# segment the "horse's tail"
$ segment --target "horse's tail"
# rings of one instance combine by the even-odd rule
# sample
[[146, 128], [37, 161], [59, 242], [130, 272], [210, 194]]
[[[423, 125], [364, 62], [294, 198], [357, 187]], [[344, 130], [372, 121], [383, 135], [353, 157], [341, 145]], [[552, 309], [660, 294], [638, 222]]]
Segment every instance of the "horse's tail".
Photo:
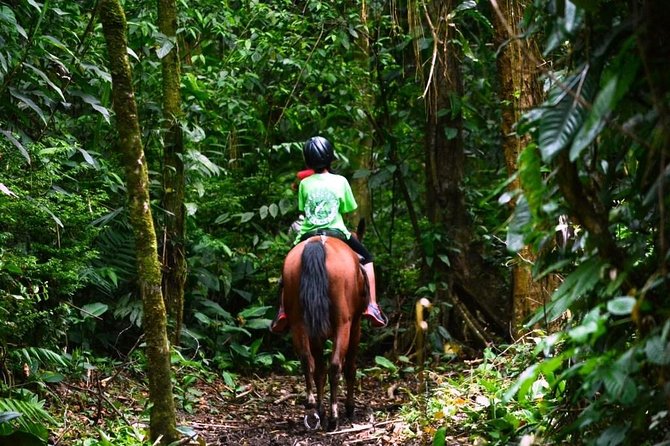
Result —
[[303, 311], [303, 317], [310, 337], [326, 337], [330, 331], [330, 303], [328, 291], [329, 285], [325, 261], [326, 255], [324, 246], [320, 241], [306, 242], [302, 255], [302, 269], [300, 283], [300, 300]]

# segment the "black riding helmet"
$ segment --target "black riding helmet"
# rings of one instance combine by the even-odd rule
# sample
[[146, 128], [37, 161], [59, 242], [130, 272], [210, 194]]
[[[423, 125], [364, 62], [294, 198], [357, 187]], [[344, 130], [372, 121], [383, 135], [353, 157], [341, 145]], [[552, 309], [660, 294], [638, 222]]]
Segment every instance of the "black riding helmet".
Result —
[[334, 150], [332, 144], [326, 139], [320, 136], [315, 136], [306, 141], [303, 147], [303, 154], [305, 163], [308, 167], [317, 171], [330, 167], [330, 165], [334, 159]]

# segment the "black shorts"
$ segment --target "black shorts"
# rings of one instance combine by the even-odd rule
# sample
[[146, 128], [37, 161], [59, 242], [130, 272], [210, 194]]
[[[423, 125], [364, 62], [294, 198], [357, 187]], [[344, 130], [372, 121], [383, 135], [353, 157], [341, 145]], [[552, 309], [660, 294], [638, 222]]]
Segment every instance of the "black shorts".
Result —
[[359, 240], [352, 236], [347, 239], [343, 233], [337, 230], [327, 229], [316, 229], [318, 230], [311, 231], [303, 235], [299, 241], [302, 241], [313, 236], [323, 235], [338, 238], [343, 241], [353, 250], [362, 257], [360, 263], [363, 265], [373, 262], [373, 257], [371, 254], [363, 245]]

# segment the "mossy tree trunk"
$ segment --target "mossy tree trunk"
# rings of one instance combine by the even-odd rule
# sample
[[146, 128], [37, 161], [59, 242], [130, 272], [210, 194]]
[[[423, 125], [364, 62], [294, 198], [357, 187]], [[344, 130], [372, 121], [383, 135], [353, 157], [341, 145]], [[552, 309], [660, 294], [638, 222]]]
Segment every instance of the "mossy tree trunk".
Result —
[[[517, 162], [520, 154], [531, 141], [530, 135], [518, 136], [515, 132], [515, 126], [522, 114], [539, 105], [542, 101], [542, 93], [539, 81], [539, 69], [540, 53], [533, 39], [521, 37], [520, 21], [523, 17], [526, 2], [519, 0], [491, 0], [494, 10], [494, 22], [497, 44], [502, 47], [497, 60], [498, 73], [500, 81], [500, 96], [502, 112], [502, 123], [501, 127], [504, 156], [508, 174], [513, 176], [517, 171]], [[517, 335], [521, 335], [524, 321], [547, 302], [557, 284], [555, 276], [549, 275], [539, 281], [535, 281], [531, 272], [538, 255], [528, 246], [524, 246], [517, 254], [512, 269], [512, 331]], [[509, 186], [512, 191], [525, 188], [517, 175]]]
[[468, 343], [484, 345], [507, 336], [509, 320], [509, 299], [503, 278], [498, 276], [495, 269], [484, 260], [481, 246], [474, 242], [473, 226], [469, 217], [463, 187], [466, 159], [462, 136], [463, 118], [459, 100], [463, 92], [459, 47], [453, 42], [454, 27], [449, 18], [458, 2], [451, 0], [438, 0], [428, 4], [426, 19], [434, 41], [428, 72], [424, 75], [428, 82], [426, 89], [427, 121], [425, 151], [427, 217], [437, 227], [442, 227], [447, 236], [449, 264], [436, 257], [433, 263], [435, 281], [447, 283], [446, 289], [438, 290], [437, 301], [449, 303], [452, 307], [442, 322], [455, 337]]
[[158, 0], [158, 30], [167, 37], [163, 47], [167, 52], [161, 52], [163, 101], [163, 191], [162, 206], [165, 212], [162, 256], [163, 270], [162, 288], [168, 315], [173, 324], [170, 333], [170, 338], [174, 344], [179, 344], [183, 320], [184, 290], [187, 274], [185, 243], [185, 179], [183, 159], [184, 150], [183, 137], [180, 121], [183, 114], [181, 109], [179, 48], [176, 34], [177, 28], [177, 8], [175, 0]]
[[157, 243], [150, 206], [148, 172], [141, 137], [136, 104], [132, 84], [131, 68], [127, 55], [126, 21], [125, 14], [118, 0], [101, 0], [100, 15], [109, 56], [109, 66], [112, 76], [113, 107], [116, 115], [116, 124], [119, 135], [118, 149], [121, 153], [125, 171], [129, 203], [128, 208], [135, 239], [138, 268], [138, 281], [143, 303], [144, 316], [143, 320], [147, 349], [147, 371], [149, 383], [149, 396], [152, 406], [150, 416], [150, 432], [153, 442], [161, 437], [161, 444], [168, 444], [178, 439], [170, 369], [170, 352], [166, 328], [166, 315], [161, 289], [161, 271], [157, 251]]
[[[359, 147], [352, 158], [353, 166], [359, 171], [371, 171], [373, 167], [373, 136], [370, 121], [364, 120], [356, 126], [362, 136]], [[357, 224], [362, 219], [371, 224], [372, 205], [368, 181], [369, 175], [359, 175], [351, 180], [352, 189], [358, 203], [358, 209], [352, 213], [353, 224]], [[370, 45], [368, 27], [368, 2], [363, 2], [360, 7], [360, 17], [363, 28], [356, 39], [357, 46], [356, 56], [362, 70], [372, 73], [370, 65]], [[370, 116], [374, 106], [371, 82], [361, 86], [361, 100], [359, 106], [366, 116]]]

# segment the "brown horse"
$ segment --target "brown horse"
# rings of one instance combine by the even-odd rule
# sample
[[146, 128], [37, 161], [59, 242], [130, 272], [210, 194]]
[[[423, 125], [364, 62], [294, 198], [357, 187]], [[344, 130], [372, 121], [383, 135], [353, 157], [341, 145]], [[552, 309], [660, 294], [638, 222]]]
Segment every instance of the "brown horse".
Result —
[[[337, 429], [339, 422], [337, 400], [340, 377], [343, 372], [346, 383], [346, 397], [345, 406], [347, 418], [353, 417], [356, 368], [355, 360], [360, 339], [362, 315], [368, 305], [367, 279], [359, 265], [359, 257], [347, 244], [338, 238], [326, 236], [314, 236], [296, 245], [288, 254], [283, 267], [283, 301], [291, 329], [293, 345], [301, 361], [306, 383], [306, 405], [305, 426], [309, 429], [317, 429], [326, 415], [323, 402], [326, 373], [324, 353], [324, 345], [329, 338], [333, 342], [328, 373], [330, 385], [330, 417], [323, 427]], [[316, 388], [316, 397], [312, 391]]]

